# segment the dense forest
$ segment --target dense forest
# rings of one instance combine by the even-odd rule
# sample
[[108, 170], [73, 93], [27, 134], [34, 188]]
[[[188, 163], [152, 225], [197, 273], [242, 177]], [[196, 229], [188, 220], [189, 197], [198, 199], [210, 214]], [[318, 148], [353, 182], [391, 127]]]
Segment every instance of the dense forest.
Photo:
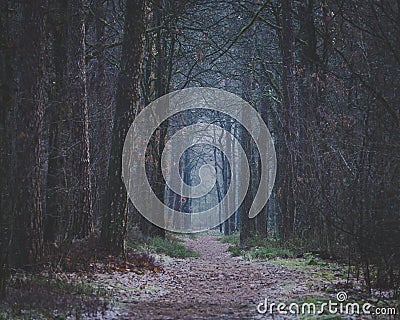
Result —
[[[61, 264], [68, 265], [73, 248], [92, 247], [118, 259], [127, 260], [135, 243], [180, 237], [169, 228], [154, 224], [142, 216], [130, 200], [122, 176], [122, 158], [125, 138], [132, 123], [149, 105], [165, 95], [186, 88], [210, 87], [232, 93], [249, 103], [268, 127], [276, 154], [276, 179], [268, 201], [256, 217], [249, 217], [249, 211], [265, 174], [262, 163], [266, 141], [255, 141], [250, 131], [235, 118], [217, 110], [198, 109], [179, 112], [161, 123], [146, 144], [145, 166], [148, 182], [157, 198], [168, 207], [191, 215], [220, 203], [231, 186], [246, 185], [245, 199], [231, 199], [238, 208], [212, 230], [226, 236], [239, 235], [237, 250], [247, 250], [257, 238], [303, 253], [307, 252], [351, 266], [360, 277], [364, 291], [389, 290], [398, 298], [400, 282], [400, 1], [380, 0], [200, 0], [0, 0], [0, 106], [0, 287], [2, 296], [6, 298], [19, 271], [32, 273]], [[245, 183], [238, 163], [233, 162], [207, 138], [187, 148], [177, 161], [166, 163], [180, 175], [183, 185], [199, 185], [199, 169], [205, 165], [214, 168], [215, 184], [209, 193], [198, 198], [185, 197], [168, 187], [162, 155], [174, 133], [192, 124], [211, 124], [222, 129], [227, 149], [242, 147], [249, 163], [249, 180]], [[147, 186], [135, 185], [135, 194], [144, 198]]]

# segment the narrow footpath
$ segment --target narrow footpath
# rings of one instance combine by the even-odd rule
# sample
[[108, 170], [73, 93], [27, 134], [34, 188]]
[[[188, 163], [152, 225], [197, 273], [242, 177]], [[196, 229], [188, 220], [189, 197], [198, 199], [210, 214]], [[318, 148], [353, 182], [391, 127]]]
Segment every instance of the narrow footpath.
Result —
[[229, 244], [221, 243], [216, 236], [200, 236], [193, 239], [185, 238], [186, 246], [200, 254], [198, 258], [176, 259], [168, 258], [163, 261], [164, 272], [136, 276], [130, 279], [121, 279], [121, 283], [132, 286], [132, 281], [135, 287], [141, 289], [125, 292], [125, 298], [118, 301], [120, 308], [118, 313], [112, 313], [109, 318], [116, 319], [263, 319], [282, 318], [278, 315], [262, 314], [257, 313], [256, 306], [266, 298], [277, 303], [289, 301], [292, 297], [319, 293], [320, 287], [307, 280], [307, 274], [300, 271], [259, 261], [247, 261], [237, 257], [232, 257], [228, 250]]

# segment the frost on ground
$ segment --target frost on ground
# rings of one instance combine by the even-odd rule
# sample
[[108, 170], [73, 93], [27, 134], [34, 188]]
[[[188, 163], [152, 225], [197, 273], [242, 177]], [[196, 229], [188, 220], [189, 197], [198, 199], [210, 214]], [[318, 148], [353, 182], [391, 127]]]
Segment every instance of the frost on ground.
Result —
[[199, 258], [175, 259], [160, 256], [164, 271], [160, 273], [149, 272], [142, 275], [133, 274], [99, 275], [98, 280], [105, 284], [108, 283], [109, 289], [114, 291], [115, 302], [112, 316], [121, 319], [260, 319], [286, 317], [276, 314], [259, 314], [256, 309], [256, 305], [267, 298], [278, 303], [292, 301], [306, 297], [323, 297], [327, 299], [335, 297], [335, 286], [341, 285], [343, 276], [338, 269], [336, 275], [333, 269], [329, 275], [312, 271], [306, 268], [298, 268], [284, 265], [283, 261], [247, 261], [237, 257], [231, 257], [228, 251], [229, 244], [219, 242], [216, 236], [201, 236], [194, 239], [184, 238], [185, 242], [188, 248], [201, 254]]
[[[58, 272], [56, 276], [42, 275], [30, 281], [23, 279], [13, 279], [21, 282], [22, 290], [18, 290], [18, 285], [14, 286], [11, 296], [19, 306], [18, 311], [9, 310], [4, 313], [0, 310], [0, 319], [17, 319], [191, 319], [292, 319], [298, 316], [275, 313], [259, 314], [256, 306], [267, 298], [270, 303], [312, 302], [318, 304], [331, 300], [335, 300], [337, 292], [344, 290], [353, 301], [366, 301], [370, 298], [362, 293], [360, 284], [356, 279], [346, 280], [346, 268], [338, 264], [321, 261], [317, 262], [303, 258], [292, 259], [246, 260], [240, 257], [232, 257], [228, 249], [230, 244], [218, 242], [218, 236], [202, 235], [195, 238], [182, 238], [187, 248], [199, 253], [199, 257], [192, 257], [184, 259], [172, 258], [167, 256], [133, 252], [124, 260], [110, 256], [106, 256], [96, 262], [91, 263], [88, 270], [84, 269], [72, 272]], [[350, 318], [341, 315], [335, 319]], [[357, 319], [369, 318], [366, 316], [358, 316]], [[70, 265], [75, 269], [81, 265]], [[325, 314], [327, 319], [333, 315]]]

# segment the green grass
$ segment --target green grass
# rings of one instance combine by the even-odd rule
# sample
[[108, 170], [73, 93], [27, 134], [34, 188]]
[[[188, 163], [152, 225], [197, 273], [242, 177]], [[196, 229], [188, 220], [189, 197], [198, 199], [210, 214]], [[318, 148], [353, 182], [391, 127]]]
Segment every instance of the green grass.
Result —
[[[278, 241], [272, 239], [257, 237], [253, 237], [248, 239], [245, 247], [240, 246], [239, 237], [238, 233], [233, 235], [221, 237], [219, 241], [234, 244], [228, 248], [232, 256], [240, 256], [247, 260], [268, 260], [264, 263], [272, 265], [279, 266], [306, 273], [311, 276], [312, 279], [320, 281], [332, 281], [337, 278], [344, 279], [347, 277], [347, 268], [337, 263], [321, 259], [317, 254], [313, 254], [308, 252], [304, 253], [304, 246], [296, 247], [293, 242], [287, 243], [283, 245]], [[301, 258], [296, 257], [301, 256]]]
[[147, 242], [139, 245], [136, 245], [133, 247], [139, 251], [147, 251], [153, 253], [164, 254], [171, 257], [177, 258], [181, 258], [198, 257], [199, 255], [198, 253], [191, 250], [186, 247], [181, 239], [177, 238], [168, 238], [155, 237], [153, 238], [148, 238]]
[[229, 249], [233, 257], [234, 256], [243, 256], [246, 260], [261, 259], [269, 259], [276, 258], [280, 257], [289, 258], [295, 257], [296, 253], [292, 250], [279, 244], [278, 242], [272, 239], [257, 237], [253, 237], [247, 240], [246, 245], [244, 248], [240, 246], [239, 234], [232, 234], [234, 235], [225, 236], [220, 239], [220, 241], [233, 244]]
[[223, 243], [228, 243], [232, 244], [239, 245], [240, 239], [240, 234], [238, 233], [234, 233], [230, 235], [225, 235], [222, 237], [217, 239]]
[[[300, 273], [303, 273], [307, 275], [307, 279], [304, 283], [312, 287], [313, 283], [321, 281], [332, 282], [338, 279], [346, 279], [347, 275], [347, 266], [338, 263], [315, 260], [313, 260], [317, 258], [293, 258], [289, 259], [283, 258], [277, 258], [266, 261], [266, 264], [269, 265], [282, 267], [291, 270], [295, 270]], [[333, 290], [331, 286], [327, 286], [325, 291], [329, 293]], [[316, 263], [309, 263], [312, 261], [316, 261]]]
[[[321, 305], [324, 303], [328, 304], [329, 303], [329, 299], [328, 297], [320, 296], [304, 296], [299, 299], [292, 301], [287, 304], [289, 304], [293, 302], [297, 303], [300, 307], [303, 304], [314, 304], [316, 307], [316, 311], [320, 311], [321, 309]], [[325, 307], [323, 313], [321, 314], [307, 314], [309, 313], [301, 314], [299, 315], [299, 319], [303, 320], [314, 319], [328, 320], [329, 319], [341, 320], [346, 318], [344, 318], [337, 314], [330, 314], [327, 312], [329, 308]], [[308, 308], [305, 309], [308, 311]]]
[[233, 256], [241, 256], [245, 259], [248, 260], [261, 259], [259, 260], [267, 259], [271, 259], [280, 257], [289, 258], [293, 258], [293, 253], [288, 249], [283, 248], [274, 246], [253, 247], [249, 249], [243, 249], [237, 246], [233, 246], [229, 248], [229, 250]]
[[293, 257], [293, 253], [288, 249], [283, 248], [275, 246], [271, 246], [267, 245], [268, 246], [257, 247], [253, 248], [247, 253], [250, 259], [269, 259], [279, 257], [285, 257], [289, 258]]

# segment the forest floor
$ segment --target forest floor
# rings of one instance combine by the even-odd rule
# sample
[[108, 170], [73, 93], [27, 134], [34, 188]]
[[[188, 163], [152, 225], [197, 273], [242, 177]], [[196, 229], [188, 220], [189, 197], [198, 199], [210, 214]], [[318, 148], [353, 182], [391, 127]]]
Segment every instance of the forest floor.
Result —
[[[354, 283], [349, 283], [345, 280], [346, 276], [344, 267], [334, 263], [310, 264], [308, 259], [301, 258], [295, 259], [274, 259], [267, 261], [254, 260], [249, 262], [240, 257], [232, 257], [228, 250], [229, 244], [218, 241], [218, 236], [207, 236], [183, 239], [188, 248], [199, 253], [199, 257], [181, 259], [161, 257], [164, 273], [149, 273], [134, 280], [130, 279], [124, 284], [125, 288], [132, 286], [132, 280], [138, 290], [121, 290], [115, 310], [103, 318], [133, 319], [246, 319], [299, 318], [298, 316], [266, 313], [257, 312], [257, 306], [267, 298], [270, 303], [314, 303], [318, 305], [329, 300], [336, 301], [336, 293], [342, 291], [354, 296], [352, 300], [360, 299], [360, 291]], [[352, 317], [328, 314], [324, 316], [319, 314], [318, 319], [343, 319]], [[123, 284], [127, 280], [120, 277], [119, 281]], [[357, 319], [370, 318], [358, 316]]]
[[[362, 292], [358, 279], [348, 279], [345, 266], [308, 257], [296, 258], [277, 258], [265, 260], [248, 260], [241, 257], [232, 257], [228, 249], [231, 244], [218, 241], [221, 236], [211, 235], [201, 235], [194, 237], [183, 237], [182, 242], [190, 249], [197, 252], [199, 256], [182, 259], [156, 254], [156, 268], [133, 272], [133, 270], [116, 268], [107, 272], [81, 273], [63, 273], [63, 281], [75, 283], [75, 287], [63, 287], [57, 291], [56, 298], [59, 308], [58, 312], [52, 305], [50, 315], [25, 311], [14, 312], [12, 319], [178, 319], [307, 319], [310, 315], [299, 315], [270, 312], [264, 308], [265, 304], [260, 308], [264, 313], [257, 312], [257, 306], [268, 298], [268, 304], [295, 303], [300, 306], [304, 303], [313, 303], [319, 308], [321, 303], [336, 302], [338, 292], [347, 293], [347, 302], [365, 303], [373, 300]], [[314, 316], [319, 319], [373, 319], [366, 315], [354, 317], [343, 314], [329, 314], [326, 310], [323, 314]], [[34, 289], [19, 296], [17, 302], [30, 299], [42, 289]], [[34, 308], [51, 300], [49, 292], [41, 301], [36, 300]], [[10, 319], [10, 313], [2, 313], [0, 308], [0, 319]], [[70, 312], [65, 312], [67, 303], [71, 306]], [[83, 304], [78, 301], [86, 297]]]

